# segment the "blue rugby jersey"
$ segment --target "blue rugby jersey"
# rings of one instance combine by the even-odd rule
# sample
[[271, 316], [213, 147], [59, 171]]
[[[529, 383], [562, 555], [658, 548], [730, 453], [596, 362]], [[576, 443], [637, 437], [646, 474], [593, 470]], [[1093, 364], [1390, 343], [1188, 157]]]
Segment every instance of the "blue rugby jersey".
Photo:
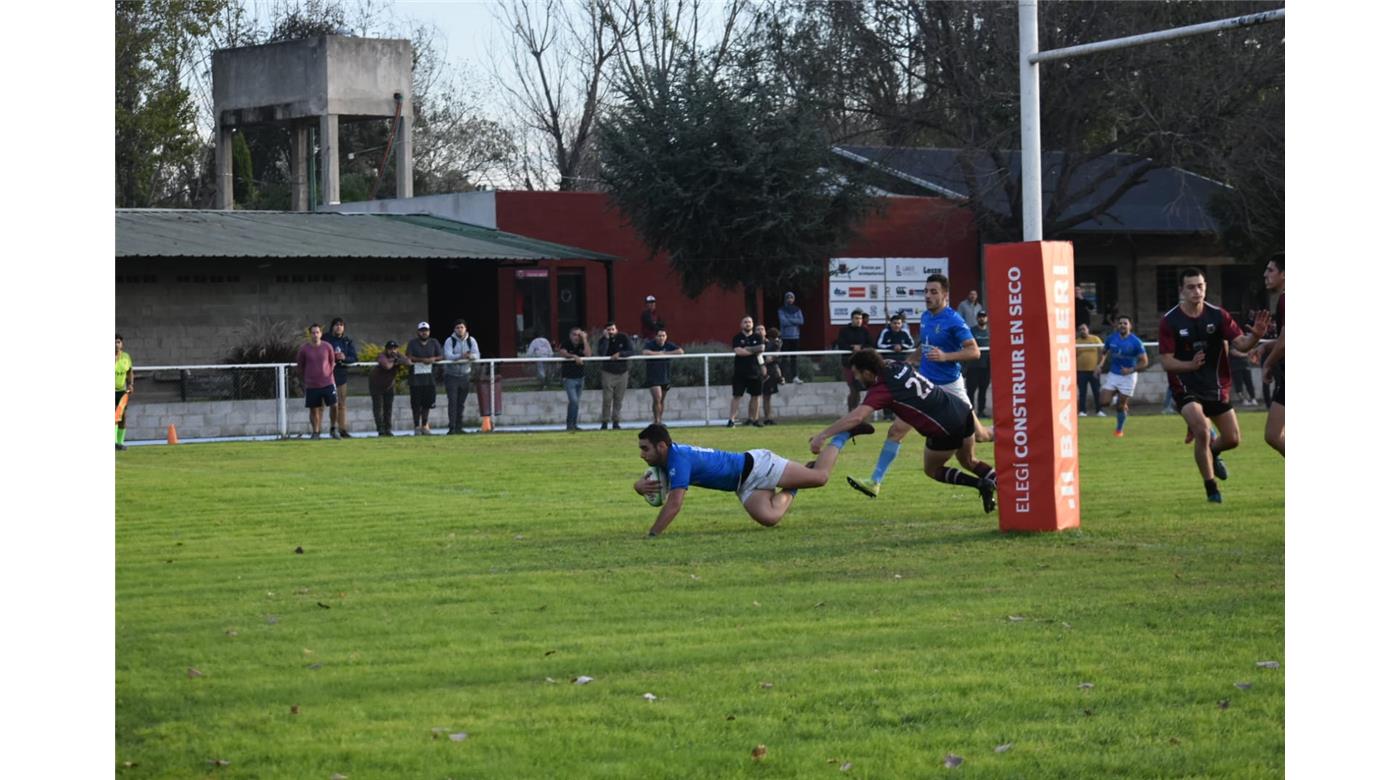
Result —
[[1141, 340], [1136, 334], [1130, 333], [1125, 338], [1116, 330], [1105, 339], [1105, 349], [1109, 357], [1109, 364], [1111, 373], [1120, 374], [1122, 368], [1135, 368], [1138, 362], [1138, 356], [1144, 354], [1146, 350]]
[[670, 489], [688, 488], [692, 485], [731, 492], [737, 490], [744, 464], [744, 454], [673, 443], [669, 450], [666, 467]]
[[924, 348], [931, 346], [936, 347], [947, 353], [956, 352], [962, 349], [963, 341], [974, 340], [970, 330], [961, 316], [950, 307], [945, 307], [936, 315], [926, 309], [921, 316], [920, 325], [921, 359], [919, 372], [935, 383], [942, 385], [957, 381], [961, 375], [961, 364], [955, 361], [943, 362], [932, 362], [923, 352]]

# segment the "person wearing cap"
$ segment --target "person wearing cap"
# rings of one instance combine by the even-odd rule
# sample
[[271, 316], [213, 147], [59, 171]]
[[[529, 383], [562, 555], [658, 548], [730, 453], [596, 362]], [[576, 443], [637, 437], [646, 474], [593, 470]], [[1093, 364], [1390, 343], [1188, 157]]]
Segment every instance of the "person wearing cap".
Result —
[[850, 323], [839, 331], [834, 349], [846, 352], [841, 361], [844, 379], [848, 386], [847, 406], [848, 412], [854, 409], [858, 404], [861, 392], [865, 390], [864, 386], [854, 374], [850, 366], [851, 356], [863, 348], [875, 346], [875, 342], [864, 325], [865, 313], [860, 309], [852, 311]]
[[433, 364], [443, 359], [444, 351], [440, 342], [430, 336], [430, 324], [424, 320], [417, 325], [417, 338], [409, 342], [406, 350], [407, 356], [412, 365], [412, 372], [409, 383], [415, 435], [429, 435], [431, 431], [429, 425], [429, 415], [436, 402], [436, 386], [433, 371]]
[[320, 439], [322, 413], [322, 407], [334, 407], [336, 399], [336, 388], [334, 382], [335, 357], [333, 348], [322, 339], [322, 330], [319, 323], [312, 323], [308, 328], [309, 341], [299, 348], [296, 358], [296, 369], [304, 389], [305, 406], [308, 410], [312, 439]]
[[348, 365], [359, 361], [358, 354], [354, 340], [346, 335], [346, 325], [343, 318], [337, 317], [331, 320], [331, 332], [325, 339], [333, 348], [335, 357], [334, 378], [336, 389], [336, 404], [331, 411], [330, 439], [349, 439], [350, 435], [346, 424], [348, 389]]
[[990, 379], [990, 334], [988, 326], [988, 313], [984, 310], [978, 310], [975, 324], [971, 324], [970, 330], [979, 348], [979, 358], [964, 363], [964, 371], [966, 382], [966, 390], [970, 401], [974, 402], [973, 406], [978, 417], [986, 417], [985, 407]]
[[[801, 328], [805, 323], [803, 312], [795, 303], [795, 292], [789, 291], [784, 294], [784, 304], [778, 309], [779, 335], [782, 341], [791, 349], [800, 349], [799, 344]], [[783, 356], [780, 363], [783, 376], [789, 379], [795, 384], [800, 384], [802, 380], [798, 374], [796, 356]]]
[[643, 341], [654, 339], [660, 327], [661, 319], [657, 313], [657, 300], [654, 295], [646, 295], [644, 301], [645, 307], [641, 315], [641, 323], [640, 336]]
[[481, 358], [478, 342], [469, 335], [465, 320], [459, 319], [454, 322], [453, 332], [443, 344], [444, 370], [444, 382], [448, 399], [449, 435], [465, 434], [462, 423], [464, 407], [471, 388], [471, 362]]
[[376, 365], [369, 370], [369, 389], [375, 424], [379, 437], [392, 437], [392, 411], [395, 394], [395, 383], [400, 367], [412, 365], [407, 357], [399, 352], [399, 345], [396, 341], [390, 340], [384, 344], [384, 349], [376, 359]]

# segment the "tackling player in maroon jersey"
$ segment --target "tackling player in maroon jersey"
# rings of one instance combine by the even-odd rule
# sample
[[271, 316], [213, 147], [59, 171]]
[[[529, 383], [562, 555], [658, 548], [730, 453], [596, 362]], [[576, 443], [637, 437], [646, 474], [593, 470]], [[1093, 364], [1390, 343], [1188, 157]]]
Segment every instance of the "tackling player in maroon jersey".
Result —
[[[973, 488], [979, 492], [985, 513], [996, 508], [995, 472], [991, 466], [977, 459], [974, 454], [976, 423], [970, 406], [960, 398], [945, 391], [908, 364], [885, 361], [876, 350], [866, 348], [855, 354], [851, 361], [851, 369], [869, 390], [858, 406], [847, 415], [829, 426], [810, 440], [811, 452], [820, 453], [827, 438], [858, 428], [875, 411], [888, 408], [901, 420], [925, 436], [924, 471], [932, 480]], [[944, 465], [953, 455], [970, 474]]]
[[[1267, 330], [1269, 322], [1268, 311], [1261, 311], [1246, 334], [1227, 311], [1205, 301], [1206, 283], [1203, 272], [1197, 268], [1187, 268], [1179, 275], [1181, 302], [1162, 317], [1159, 328], [1159, 349], [1164, 370], [1168, 373], [1169, 387], [1176, 405], [1188, 427], [1189, 439], [1194, 441], [1195, 457], [1209, 501], [1217, 503], [1223, 501], [1215, 478], [1228, 479], [1228, 472], [1219, 454], [1240, 445], [1240, 429], [1230, 401], [1231, 379], [1226, 342], [1242, 352], [1252, 349]], [[1220, 430], [1218, 437], [1211, 437], [1211, 422]]]

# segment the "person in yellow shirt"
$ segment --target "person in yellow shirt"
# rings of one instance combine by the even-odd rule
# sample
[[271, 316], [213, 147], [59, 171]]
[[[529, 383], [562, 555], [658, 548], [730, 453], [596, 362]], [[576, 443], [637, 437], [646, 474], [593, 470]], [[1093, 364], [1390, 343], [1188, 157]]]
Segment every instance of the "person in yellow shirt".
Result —
[[1091, 412], [1099, 416], [1106, 416], [1099, 406], [1100, 384], [1098, 376], [1098, 365], [1102, 356], [1102, 340], [1091, 333], [1087, 323], [1082, 323], [1077, 326], [1076, 349], [1078, 389], [1079, 393], [1079, 416], [1088, 416]]
[[[119, 333], [115, 335], [115, 395], [116, 407], [121, 408], [124, 397], [129, 401], [134, 385], [134, 375], [131, 356], [124, 352], [124, 339]], [[120, 416], [116, 422], [116, 451], [123, 451], [127, 449], [124, 443], [126, 431], [126, 409], [123, 408]]]

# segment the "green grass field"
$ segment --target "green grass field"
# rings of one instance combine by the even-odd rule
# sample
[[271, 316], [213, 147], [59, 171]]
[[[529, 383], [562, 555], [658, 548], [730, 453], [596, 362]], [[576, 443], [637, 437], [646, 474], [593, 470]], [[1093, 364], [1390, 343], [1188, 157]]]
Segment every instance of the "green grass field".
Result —
[[[117, 457], [116, 772], [123, 777], [363, 778], [796, 777], [1280, 777], [1284, 766], [1284, 671], [1255, 665], [1284, 659], [1283, 461], [1263, 443], [1263, 414], [1243, 414], [1244, 446], [1230, 454], [1224, 505], [1207, 504], [1178, 420], [1153, 411], [1132, 418], [1126, 439], [1112, 438], [1112, 418], [1081, 420], [1083, 529], [1059, 534], [1002, 536], [972, 491], [932, 483], [919, 472], [921, 442], [909, 438], [877, 501], [846, 487], [843, 474], [868, 475], [882, 439], [864, 437], [847, 448], [827, 489], [804, 491], [780, 527], [764, 529], [747, 518], [732, 495], [693, 489], [679, 518], [661, 539], [643, 538], [656, 512], [629, 489], [642, 469], [634, 431], [139, 447]], [[679, 441], [736, 450], [762, 446], [798, 458], [818, 422], [756, 430], [678, 429]]]

